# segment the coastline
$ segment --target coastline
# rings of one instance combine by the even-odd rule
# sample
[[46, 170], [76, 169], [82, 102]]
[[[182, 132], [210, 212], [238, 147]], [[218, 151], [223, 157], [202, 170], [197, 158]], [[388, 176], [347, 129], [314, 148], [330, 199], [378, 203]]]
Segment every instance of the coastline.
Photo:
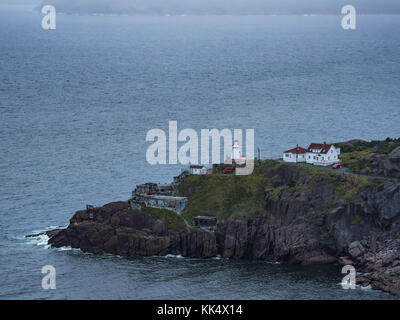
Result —
[[[96, 254], [107, 253], [128, 257], [172, 255], [193, 258], [214, 258], [218, 256], [231, 259], [258, 260], [288, 264], [328, 264], [353, 265], [357, 271], [357, 284], [400, 296], [400, 184], [397, 178], [377, 176], [366, 177], [355, 174], [348, 174], [271, 160], [258, 161], [254, 175], [247, 177], [228, 175], [207, 175], [201, 176], [189, 175], [178, 184], [179, 195], [190, 198], [188, 207], [179, 215], [172, 211], [160, 213], [155, 209], [149, 210], [132, 208], [128, 201], [121, 201], [90, 209], [77, 211], [66, 229], [57, 229], [46, 233], [49, 237], [48, 243], [53, 247], [69, 246]], [[228, 194], [238, 199], [233, 207], [225, 207], [212, 213], [219, 219], [215, 232], [177, 222], [189, 220], [195, 215], [210, 215], [210, 206], [206, 205], [207, 199], [218, 207], [218, 202]], [[256, 203], [261, 203], [249, 211], [236, 209], [242, 204]], [[241, 189], [225, 187], [238, 183], [247, 187]], [[219, 200], [210, 197], [213, 193]]]

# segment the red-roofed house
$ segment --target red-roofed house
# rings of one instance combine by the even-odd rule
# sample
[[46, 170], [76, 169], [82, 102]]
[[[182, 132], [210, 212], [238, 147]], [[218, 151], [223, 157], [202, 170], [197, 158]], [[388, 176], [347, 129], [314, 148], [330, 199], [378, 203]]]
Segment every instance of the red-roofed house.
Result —
[[202, 175], [207, 173], [207, 168], [201, 165], [190, 165], [189, 169], [189, 173], [192, 174], [198, 175]]
[[328, 144], [325, 142], [321, 144], [319, 143], [311, 143], [307, 149], [306, 158], [306, 162], [314, 165], [327, 166], [340, 162], [339, 156], [340, 154], [340, 148], [335, 147], [333, 144]]
[[292, 149], [283, 152], [283, 160], [286, 162], [306, 162], [315, 165], [323, 166], [327, 166], [335, 164], [339, 162], [340, 148], [336, 148], [333, 144], [328, 144], [325, 142], [321, 144], [319, 143], [311, 143], [310, 146], [306, 149], [298, 146]]
[[306, 156], [307, 150], [301, 147], [298, 146], [294, 148], [283, 152], [283, 160], [286, 162], [306, 162]]

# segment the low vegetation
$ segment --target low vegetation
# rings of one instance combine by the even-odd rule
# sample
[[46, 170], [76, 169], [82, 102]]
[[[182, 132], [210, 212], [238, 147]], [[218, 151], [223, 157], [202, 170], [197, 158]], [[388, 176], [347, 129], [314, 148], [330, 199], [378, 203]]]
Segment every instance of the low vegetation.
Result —
[[362, 220], [361, 216], [360, 215], [356, 215], [353, 220], [352, 223], [354, 225], [360, 225], [360, 224]]
[[154, 216], [164, 222], [169, 230], [172, 231], [179, 231], [183, 229], [186, 225], [183, 218], [176, 213], [172, 211], [164, 209], [160, 209], [156, 208], [147, 207], [143, 209], [143, 212]]
[[189, 223], [197, 215], [214, 216], [220, 220], [227, 218], [241, 219], [245, 217], [251, 217], [257, 213], [267, 215], [265, 195], [267, 191], [269, 200], [277, 201], [284, 194], [288, 197], [295, 197], [300, 193], [309, 189], [313, 192], [318, 192], [318, 183], [323, 179], [328, 183], [332, 183], [335, 190], [323, 213], [328, 215], [335, 207], [335, 203], [341, 200], [348, 202], [356, 200], [360, 189], [369, 186], [378, 187], [366, 177], [349, 175], [313, 166], [298, 165], [299, 170], [290, 170], [294, 175], [291, 179], [286, 177], [284, 182], [283, 177], [290, 171], [289, 166], [294, 165], [272, 160], [266, 160], [258, 162], [252, 175], [246, 176], [226, 175], [222, 174], [212, 175], [189, 175], [179, 187], [180, 196], [189, 196], [189, 203], [182, 214]]
[[187, 177], [184, 182], [180, 187], [180, 191], [190, 188], [198, 190], [189, 196], [189, 204], [182, 213], [187, 221], [191, 221], [196, 216], [202, 215], [209, 216], [216, 216], [219, 220], [230, 217], [239, 219], [242, 218], [252, 216], [256, 213], [265, 214], [265, 208], [264, 191], [267, 184], [265, 177], [257, 174], [246, 176], [224, 175], [206, 175], [202, 176], [194, 175]]
[[354, 163], [355, 163], [366, 157], [371, 155], [375, 153], [374, 152], [372, 149], [364, 149], [366, 150], [358, 151], [354, 151], [346, 153], [342, 153], [340, 156], [342, 162], [341, 162], [343, 166], [348, 167]]
[[380, 141], [374, 140], [370, 141], [356, 140], [348, 142], [335, 144], [340, 147], [342, 155], [341, 156], [345, 153], [349, 153], [365, 151], [369, 151], [374, 153], [383, 154], [388, 154], [394, 150], [398, 146], [400, 146], [400, 138], [395, 139], [389, 138], [384, 139], [386, 140]]
[[337, 145], [341, 147], [341, 153], [340, 157], [342, 161], [342, 165], [346, 167], [348, 171], [355, 173], [370, 174], [371, 170], [371, 156], [378, 154], [386, 156], [393, 151], [396, 147], [400, 146], [400, 139], [394, 139], [388, 138], [382, 141], [367, 141], [357, 140], [344, 143]]

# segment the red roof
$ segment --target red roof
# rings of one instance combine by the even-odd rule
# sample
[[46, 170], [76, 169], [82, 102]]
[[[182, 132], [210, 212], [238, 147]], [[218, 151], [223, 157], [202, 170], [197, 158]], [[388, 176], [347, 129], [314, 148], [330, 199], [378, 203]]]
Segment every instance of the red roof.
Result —
[[329, 150], [331, 148], [332, 144], [326, 144], [326, 142], [322, 143], [324, 144], [315, 143], [311, 143], [307, 150], [307, 152], [314, 152], [311, 150], [315, 149], [320, 150], [319, 153], [326, 154]]
[[190, 165], [190, 168], [199, 169], [201, 169], [205, 166], [197, 165]]
[[299, 154], [303, 154], [307, 152], [307, 150], [301, 147], [296, 147], [294, 148], [283, 152], [286, 153]]

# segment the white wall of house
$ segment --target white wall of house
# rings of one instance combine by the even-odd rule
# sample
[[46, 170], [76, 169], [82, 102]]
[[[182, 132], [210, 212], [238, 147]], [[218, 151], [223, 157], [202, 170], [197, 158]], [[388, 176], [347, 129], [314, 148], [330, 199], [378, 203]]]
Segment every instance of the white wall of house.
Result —
[[190, 168], [190, 173], [196, 175], [205, 175], [207, 172], [207, 168], [203, 167], [204, 168]]
[[340, 154], [340, 148], [337, 148], [332, 145], [326, 154], [322, 153], [319, 153], [319, 150], [314, 150], [317, 152], [307, 152], [306, 155], [306, 162], [311, 164], [318, 165], [326, 166], [340, 162], [339, 156]]
[[283, 160], [286, 162], [305, 162], [306, 160], [306, 154], [298, 154], [297, 161], [296, 160], [296, 154], [292, 153], [283, 153]]

